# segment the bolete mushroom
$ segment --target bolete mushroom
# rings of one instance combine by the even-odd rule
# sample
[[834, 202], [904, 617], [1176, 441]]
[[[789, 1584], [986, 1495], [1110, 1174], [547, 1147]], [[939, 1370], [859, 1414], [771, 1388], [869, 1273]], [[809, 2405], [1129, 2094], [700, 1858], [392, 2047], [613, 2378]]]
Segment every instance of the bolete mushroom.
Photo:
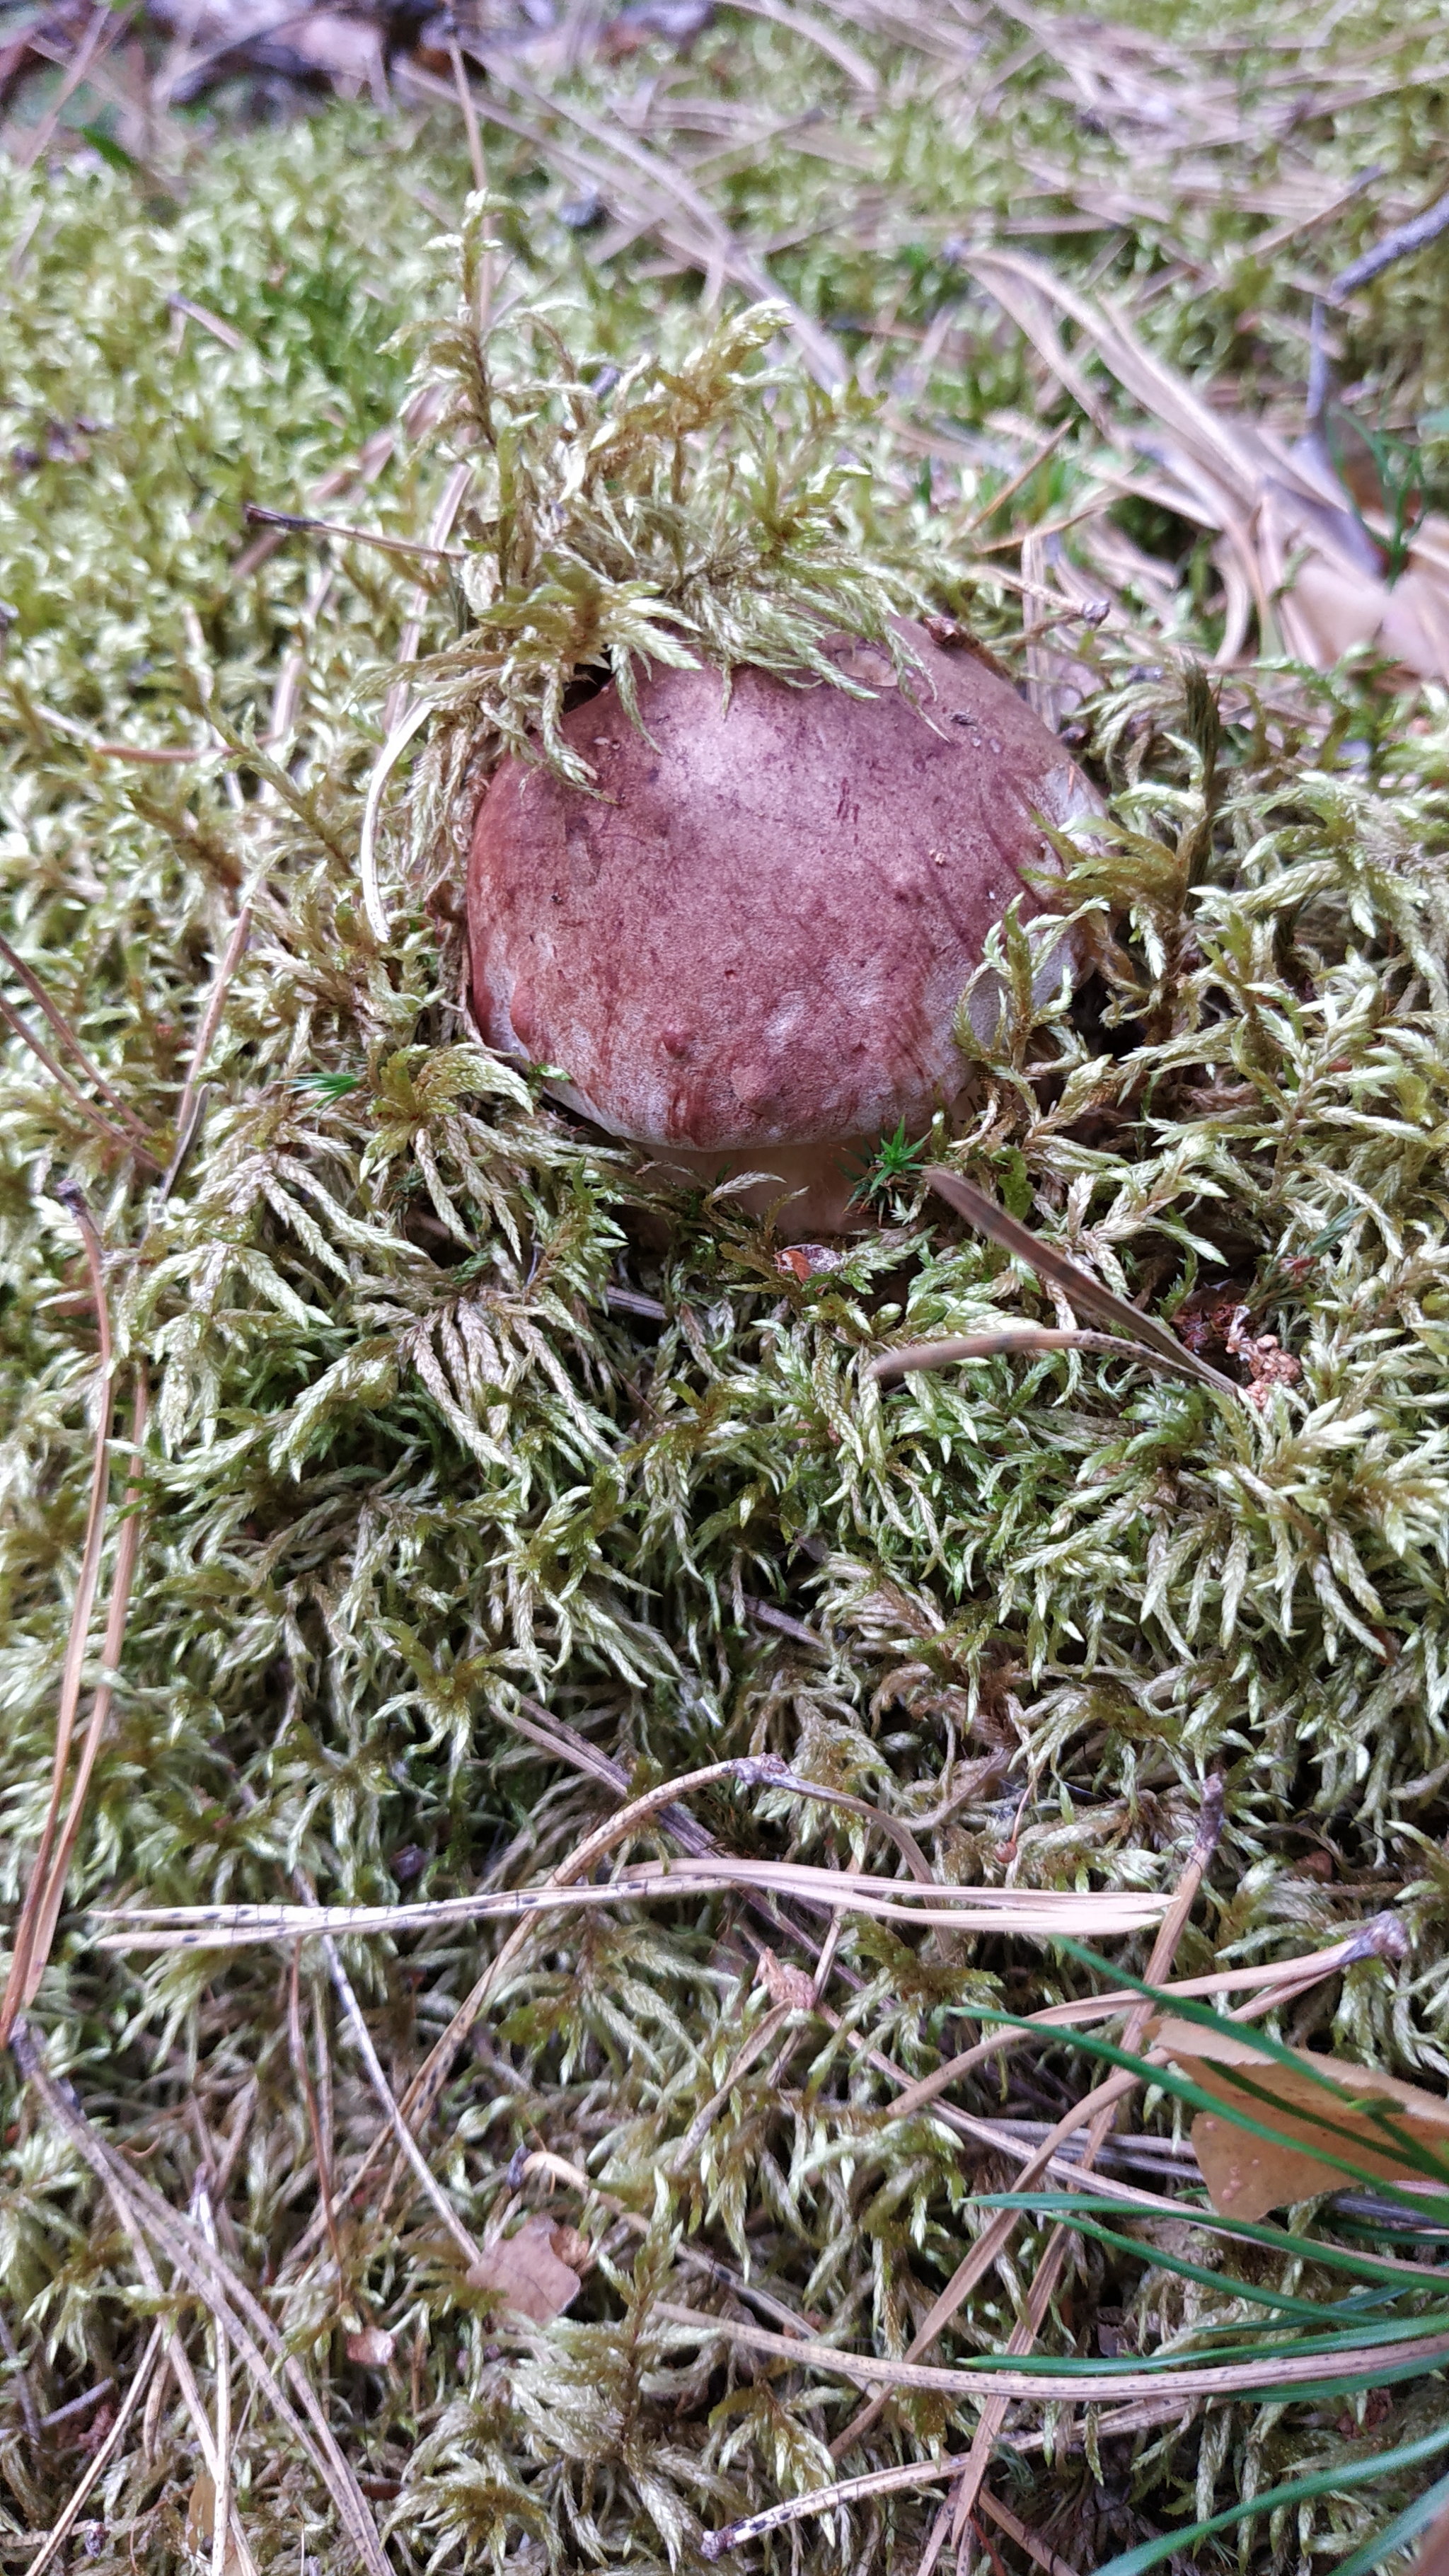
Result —
[[[798, 688], [749, 665], [736, 671], [728, 694], [716, 670], [663, 668], [639, 687], [640, 732], [610, 683], [564, 716], [562, 733], [594, 770], [598, 795], [512, 756], [485, 790], [472, 837], [468, 898], [474, 1010], [493, 1048], [555, 1069], [554, 1092], [613, 1135], [649, 1146], [660, 1166], [695, 1179], [752, 1171], [772, 1176], [743, 1195], [758, 1210], [777, 1200], [782, 1235], [813, 1235], [847, 1227], [860, 1164], [899, 1123], [918, 1135], [958, 1094], [967, 1070], [952, 1029], [963, 989], [1013, 898], [1027, 916], [1041, 907], [1022, 873], [1055, 864], [1039, 816], [1059, 827], [1098, 802], [1068, 753], [1001, 676], [971, 650], [945, 651], [914, 625], [902, 628], [922, 666], [903, 690], [885, 650], [845, 639], [828, 648], [841, 671], [874, 692], [863, 699], [826, 683]], [[997, 996], [978, 987], [971, 1009], [984, 1035], [995, 1025]]]

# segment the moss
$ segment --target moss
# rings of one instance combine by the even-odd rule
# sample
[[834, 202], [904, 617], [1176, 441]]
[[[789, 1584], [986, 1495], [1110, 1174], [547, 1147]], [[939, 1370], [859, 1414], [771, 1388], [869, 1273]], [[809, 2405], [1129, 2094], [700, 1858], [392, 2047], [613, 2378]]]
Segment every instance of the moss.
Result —
[[[962, 330], [882, 406], [824, 396], [766, 326], [702, 310], [694, 273], [592, 263], [548, 218], [547, 141], [491, 139], [494, 195], [458, 256], [421, 198], [462, 206], [463, 165], [443, 127], [391, 126], [360, 110], [218, 144], [159, 216], [108, 166], [9, 179], [0, 220], [19, 283], [4, 328], [0, 881], [5, 926], [166, 1159], [192, 1040], [219, 955], [248, 895], [251, 944], [230, 981], [196, 1141], [168, 1198], [118, 1159], [13, 1041], [0, 1060], [4, 1304], [0, 1703], [6, 1894], [18, 1895], [43, 1803], [86, 1504], [96, 1343], [63, 1182], [85, 1188], [106, 1242], [122, 1397], [144, 1366], [154, 1389], [144, 1535], [111, 1732], [36, 2019], [93, 2114], [183, 2208], [203, 2157], [235, 2151], [224, 2205], [231, 2259], [275, 2293], [403, 2566], [700, 2565], [699, 2530], [828, 2475], [826, 2447], [856, 2402], [794, 2375], [752, 2375], [665, 2341], [660, 2299], [715, 2294], [670, 2271], [677, 2242], [748, 2269], [840, 2337], [899, 2351], [982, 2219], [957, 2143], [925, 2119], [896, 2125], [860, 2041], [926, 2070], [975, 2035], [973, 2005], [1034, 2009], [1084, 1972], [1025, 1943], [913, 1943], [846, 1927], [839, 2008], [727, 2091], [696, 2156], [681, 2141], [725, 2083], [758, 2002], [749, 1925], [728, 1903], [623, 1911], [540, 1933], [517, 1957], [424, 2138], [456, 2209], [477, 2234], [520, 2187], [512, 2163], [542, 2147], [614, 2197], [556, 2205], [599, 2238], [583, 2294], [546, 2338], [512, 2339], [461, 2278], [425, 2202], [343, 2212], [340, 2285], [320, 2228], [287, 1983], [267, 1951], [149, 1966], [96, 1951], [84, 1909], [132, 1889], [160, 1903], [275, 1898], [298, 1869], [337, 1902], [511, 1885], [558, 1863], [607, 1795], [512, 1721], [535, 1702], [643, 1781], [765, 1745], [912, 1824], [947, 1877], [1050, 1886], [1175, 1884], [1204, 1778], [1227, 1783], [1226, 1832], [1182, 1958], [1291, 1956], [1391, 1901], [1415, 1946], [1402, 1967], [1366, 1960], [1301, 2009], [1345, 2053], [1435, 2081], [1446, 2074], [1445, 1221], [1448, 732], [1440, 696], [1263, 666], [1224, 687], [1216, 741], [1195, 670], [1217, 638], [1186, 583], [1141, 638], [1084, 643], [1083, 755], [1110, 793], [1114, 828], [1081, 858], [1071, 896], [1095, 946], [1075, 1003], [1031, 1001], [1033, 932], [1004, 929], [997, 964], [1012, 1002], [962, 1166], [1098, 1269], [1169, 1316], [1185, 1301], [1241, 1305], [1299, 1361], [1298, 1381], [1243, 1415], [1121, 1362], [1058, 1352], [880, 1392], [864, 1365], [886, 1340], [969, 1329], [1003, 1307], [1052, 1319], [1044, 1293], [900, 1182], [893, 1226], [803, 1283], [726, 1198], [676, 1201], [466, 1039], [436, 820], [467, 762], [533, 726], [582, 660], [685, 650], [807, 667], [817, 612], [867, 628], [899, 600], [966, 614], [1002, 651], [1019, 651], [1019, 605], [975, 548], [1006, 469], [1001, 404], [1036, 405], [1014, 338], [948, 250], [980, 217], [1127, 189], [1125, 125], [1095, 131], [1045, 58], [1025, 63], [971, 133], [930, 103], [938, 65], [851, 35], [881, 65], [878, 107], [815, 45], [728, 12], [697, 48], [698, 93], [751, 110], [825, 104], [855, 156], [823, 163], [788, 131], [717, 182], [736, 230], [789, 236], [774, 281], [815, 319], [923, 330], [952, 301]], [[402, 417], [408, 368], [462, 385], [492, 424], [456, 590], [429, 583], [418, 685], [444, 718], [383, 843], [391, 935], [384, 951], [361, 914], [356, 865], [390, 673], [418, 565], [343, 542], [295, 538], [240, 570], [246, 501], [305, 511], [316, 486]], [[147, 2330], [131, 2252], [89, 2178], [13, 2090], [0, 2152], [0, 2252], [9, 2315], [44, 2406], [126, 2377]], [[998, 2489], [1079, 2563], [1303, 2464], [1358, 2455], [1323, 2406], [1242, 2406], [1044, 2472], [1040, 2453], [1001, 2468]], [[1283, 403], [1295, 292], [1254, 262], [1246, 198], [1283, 178], [1285, 134], [1265, 125], [1224, 190], [1109, 235], [1117, 282], [1159, 274], [1158, 345]], [[400, 2091], [496, 1946], [478, 1926], [346, 1946], [385, 2064]], [[1238, 2314], [1227, 2264], [1220, 2293], [1082, 2243], [1044, 2340], [1094, 2350], [1099, 2309], [1150, 2347]], [[150, 2459], [137, 2437], [102, 2490], [93, 2563], [179, 2565], [194, 2441], [168, 2389]], [[1355, 308], [1344, 365], [1412, 408], [1441, 398], [1443, 273], [1431, 261]], [[348, 2563], [323, 2496], [258, 2418], [237, 2445], [246, 2526], [261, 2564]], [[1310, 137], [1325, 171], [1385, 159], [1397, 186], [1425, 180], [1429, 112], [1407, 40], [1381, 97], [1319, 112]], [[425, 534], [462, 432], [460, 409], [318, 506], [409, 539]], [[323, 1979], [304, 1961], [296, 2017], [323, 2136], [342, 2169], [378, 2121]], [[865, 1846], [842, 1814], [774, 1790], [702, 1799], [700, 1820], [737, 1847], [845, 1862]], [[69, 2491], [75, 2459], [30, 2451], [13, 2374], [0, 2384], [10, 2529], [44, 2527]], [[878, 2498], [851, 2522], [844, 2564], [912, 2566], [935, 2510], [920, 2494]], [[942, 2351], [1005, 2342], [1038, 2239], [971, 2295]], [[1404, 2499], [1399, 2489], [1318, 2501], [1298, 2545], [1333, 2554]], [[1041, 519], [1068, 515], [1101, 458], [1084, 433], [1028, 499]], [[943, 2400], [911, 2400], [846, 2465], [863, 2468], [947, 2427]], [[1009, 2115], [1051, 2118], [1082, 2069], [1063, 2053], [1033, 2059]], [[477, 245], [485, 215], [508, 277], [479, 372]], [[1431, 2399], [1411, 2385], [1365, 2438], [1386, 2447], [1423, 2430]], [[136, 766], [96, 745], [207, 746], [192, 764]], [[346, 2333], [384, 2322], [388, 2370], [349, 2360]], [[800, 2526], [795, 2565], [840, 2558], [834, 2524]], [[281, 740], [259, 747], [291, 654], [296, 710]], [[922, 480], [921, 427], [961, 458]], [[1066, 234], [1063, 264], [1102, 260], [1100, 236]], [[1336, 239], [1350, 257], [1369, 236], [1353, 203]], [[1279, 2539], [1253, 2526], [1243, 2546], [1266, 2569]]]

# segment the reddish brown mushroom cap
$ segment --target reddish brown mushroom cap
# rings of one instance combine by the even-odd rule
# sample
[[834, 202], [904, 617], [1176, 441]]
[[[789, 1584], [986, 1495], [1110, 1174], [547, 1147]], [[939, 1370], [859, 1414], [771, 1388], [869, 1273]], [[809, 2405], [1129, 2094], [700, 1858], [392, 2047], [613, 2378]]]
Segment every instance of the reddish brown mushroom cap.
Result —
[[[563, 733], [594, 769], [602, 796], [587, 795], [514, 758], [490, 782], [474, 828], [468, 896], [475, 1013], [493, 1047], [565, 1070], [573, 1103], [611, 1132], [667, 1150], [667, 1159], [772, 1169], [791, 1184], [805, 1167], [796, 1153], [923, 1127], [959, 1090], [965, 1069], [951, 1031], [962, 990], [1011, 900], [1039, 909], [1020, 871], [1053, 864], [1035, 813], [1059, 824], [1097, 801], [1066, 752], [1006, 682], [970, 652], [944, 653], [915, 628], [918, 704], [896, 687], [887, 655], [857, 643], [837, 647], [842, 666], [879, 694], [862, 701], [828, 685], [794, 688], [750, 666], [737, 672], [727, 703], [718, 672], [663, 670], [639, 689], [645, 739], [608, 686], [565, 717]], [[818, 1198], [796, 1213], [819, 1225], [826, 1214]]]

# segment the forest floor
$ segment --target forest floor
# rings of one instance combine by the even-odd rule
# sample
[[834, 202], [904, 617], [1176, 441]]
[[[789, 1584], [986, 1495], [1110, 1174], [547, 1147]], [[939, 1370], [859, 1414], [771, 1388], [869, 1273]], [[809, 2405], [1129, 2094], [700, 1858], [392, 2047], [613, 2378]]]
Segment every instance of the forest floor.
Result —
[[[0, 1807], [10, 1958], [0, 2110], [0, 2569], [496, 2570], [1087, 2571], [1387, 2565], [1445, 2503], [1448, 2201], [1434, 2204], [1449, 2052], [1449, 518], [1449, 226], [1439, 221], [1449, 57], [1438, 11], [1192, 0], [1089, 18], [1034, 0], [658, 0], [606, 10], [496, 5], [448, 16], [7, 9], [0, 26]], [[1000, 659], [1107, 799], [1062, 884], [1081, 936], [1077, 991], [1040, 999], [1043, 926], [1001, 934], [1005, 1007], [947, 1158], [1046, 1251], [962, 1223], [907, 1155], [877, 1163], [872, 1231], [794, 1258], [725, 1191], [686, 1196], [481, 1047], [464, 1011], [460, 837], [497, 746], [542, 722], [601, 600], [620, 654], [686, 613], [715, 660], [893, 600], [958, 622]], [[1049, 1279], [1054, 1253], [1173, 1332], [1216, 1384], [1083, 1334], [888, 1383], [872, 1364], [908, 1340], [1095, 1321]], [[1254, 2000], [1276, 2052], [1224, 2078], [1227, 2008]], [[1167, 2033], [1133, 2008], [1140, 1979], [1176, 1990]], [[1389, 2121], [1360, 2069], [1417, 2086]]]

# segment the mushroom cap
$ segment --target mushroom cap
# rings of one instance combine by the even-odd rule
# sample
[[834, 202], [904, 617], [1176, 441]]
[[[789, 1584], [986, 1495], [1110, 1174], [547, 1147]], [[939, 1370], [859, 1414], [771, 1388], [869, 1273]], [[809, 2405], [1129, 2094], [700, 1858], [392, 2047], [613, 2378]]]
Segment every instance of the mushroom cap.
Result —
[[[542, 768], [510, 756], [488, 784], [474, 828], [467, 892], [474, 1009], [492, 1047], [563, 1071], [560, 1094], [611, 1133], [683, 1155], [760, 1162], [772, 1149], [838, 1143], [924, 1126], [960, 1089], [966, 1069], [952, 1030], [963, 988], [1013, 897], [1026, 915], [1041, 909], [1020, 871], [1056, 864], [1036, 816], [1060, 825], [1098, 800], [1061, 745], [1004, 679], [971, 651], [943, 652], [916, 626], [902, 626], [923, 667], [906, 695], [884, 650], [844, 639], [829, 647], [839, 668], [877, 693], [861, 700], [827, 684], [794, 687], [750, 665], [737, 670], [728, 693], [717, 671], [662, 669], [639, 687], [640, 733], [610, 684], [564, 716], [562, 734], [594, 769], [600, 794], [573, 789]], [[988, 1034], [997, 1008], [989, 992], [973, 1003]]]

